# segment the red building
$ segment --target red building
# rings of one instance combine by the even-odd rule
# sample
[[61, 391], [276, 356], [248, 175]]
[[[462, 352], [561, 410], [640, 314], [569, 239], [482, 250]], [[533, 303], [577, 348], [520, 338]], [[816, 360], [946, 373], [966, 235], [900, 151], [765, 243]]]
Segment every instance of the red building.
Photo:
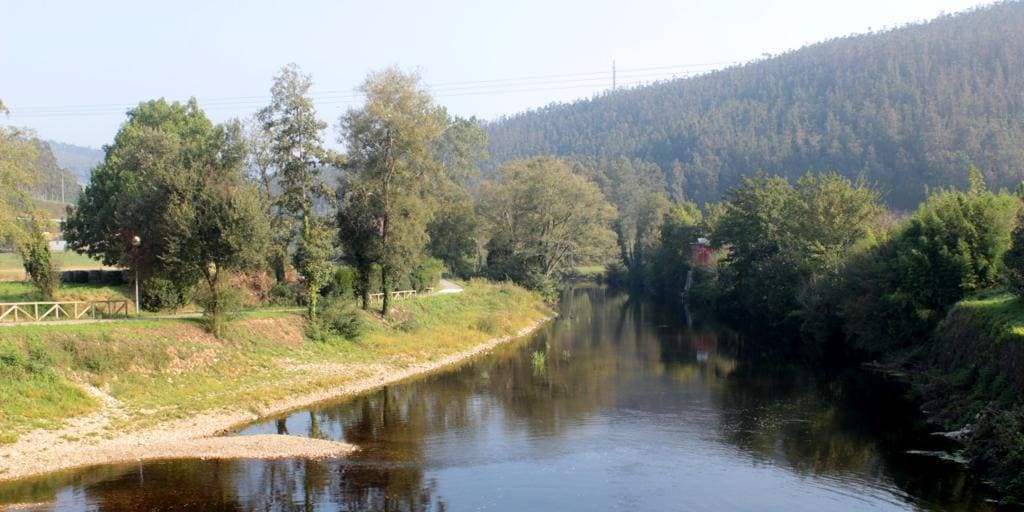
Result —
[[690, 258], [692, 264], [699, 266], [707, 267], [714, 264], [714, 251], [711, 246], [710, 241], [706, 238], [698, 238], [696, 242], [690, 244], [691, 253]]

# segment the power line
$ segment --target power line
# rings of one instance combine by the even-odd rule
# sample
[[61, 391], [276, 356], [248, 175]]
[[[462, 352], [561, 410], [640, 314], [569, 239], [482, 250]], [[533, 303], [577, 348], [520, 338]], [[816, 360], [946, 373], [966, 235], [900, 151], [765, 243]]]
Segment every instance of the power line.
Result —
[[[516, 93], [589, 88], [593, 89], [608, 83], [609, 74], [615, 89], [619, 76], [632, 81], [631, 85], [641, 85], [646, 78], [651, 81], [689, 76], [716, 67], [733, 65], [739, 62], [724, 62], [635, 68], [616, 70], [614, 66], [612, 70], [508, 78], [425, 84], [426, 88], [436, 97], [453, 97]], [[11, 117], [68, 117], [122, 115], [136, 104], [97, 104], [9, 107]], [[198, 100], [205, 110], [210, 111], [247, 109], [264, 106], [271, 97], [264, 96], [231, 96]], [[334, 89], [313, 92], [309, 96], [320, 105], [357, 104], [364, 96], [354, 89]]]

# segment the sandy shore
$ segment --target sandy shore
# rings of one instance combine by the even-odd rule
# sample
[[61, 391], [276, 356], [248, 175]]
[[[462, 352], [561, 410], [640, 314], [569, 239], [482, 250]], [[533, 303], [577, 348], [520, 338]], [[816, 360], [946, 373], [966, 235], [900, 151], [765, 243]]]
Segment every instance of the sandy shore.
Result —
[[99, 412], [70, 420], [60, 430], [37, 430], [24, 435], [14, 444], [0, 446], [0, 481], [7, 481], [86, 466], [144, 460], [188, 458], [317, 458], [342, 456], [357, 448], [347, 444], [293, 436], [221, 436], [226, 432], [264, 417], [276, 415], [322, 402], [362, 393], [393, 383], [450, 366], [487, 352], [498, 346], [531, 333], [552, 317], [529, 325], [513, 335], [491, 339], [464, 351], [431, 362], [400, 368], [378, 364], [370, 377], [345, 385], [325, 389], [275, 402], [257, 411], [246, 410], [224, 411], [199, 415], [185, 419], [169, 421], [152, 428], [122, 433], [110, 438], [96, 440], [97, 433], [108, 432], [105, 427], [122, 412], [112, 403], [107, 403]]

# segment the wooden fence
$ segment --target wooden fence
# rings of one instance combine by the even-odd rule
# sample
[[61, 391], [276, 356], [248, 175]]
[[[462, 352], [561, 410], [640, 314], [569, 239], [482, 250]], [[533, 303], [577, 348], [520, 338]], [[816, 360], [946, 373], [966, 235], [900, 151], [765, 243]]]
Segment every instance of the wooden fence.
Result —
[[101, 300], [97, 301], [43, 302], [0, 303], [0, 322], [35, 322], [47, 320], [79, 320], [85, 318], [93, 319], [114, 317], [120, 315], [128, 318], [129, 312], [129, 300]]
[[[391, 292], [391, 298], [394, 300], [398, 300], [416, 297], [418, 293], [417, 290], [404, 290], [402, 291], [397, 291]], [[383, 302], [384, 293], [373, 293], [368, 295], [371, 303], [376, 303]], [[423, 291], [429, 294], [432, 290], [432, 288], [428, 288]]]

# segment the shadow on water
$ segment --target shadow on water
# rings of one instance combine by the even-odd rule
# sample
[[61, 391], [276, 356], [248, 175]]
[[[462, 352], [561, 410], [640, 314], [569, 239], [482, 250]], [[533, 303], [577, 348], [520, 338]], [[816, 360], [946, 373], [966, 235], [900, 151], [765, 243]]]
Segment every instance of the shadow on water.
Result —
[[661, 307], [595, 288], [568, 290], [561, 303], [562, 316], [529, 340], [510, 344], [456, 369], [391, 386], [369, 394], [250, 425], [235, 435], [278, 433], [345, 441], [363, 447], [351, 458], [319, 461], [177, 461], [97, 468], [0, 486], [0, 503], [43, 502], [42, 509], [159, 510], [198, 508], [213, 510], [402, 510], [528, 509], [889, 510], [992, 510], [982, 490], [958, 465], [906, 452], [949, 449], [930, 436], [900, 387], [870, 373], [851, 370], [820, 375], [777, 361], [746, 362], [737, 357], [742, 343], [737, 335], [716, 325], [685, 318], [677, 309]]

